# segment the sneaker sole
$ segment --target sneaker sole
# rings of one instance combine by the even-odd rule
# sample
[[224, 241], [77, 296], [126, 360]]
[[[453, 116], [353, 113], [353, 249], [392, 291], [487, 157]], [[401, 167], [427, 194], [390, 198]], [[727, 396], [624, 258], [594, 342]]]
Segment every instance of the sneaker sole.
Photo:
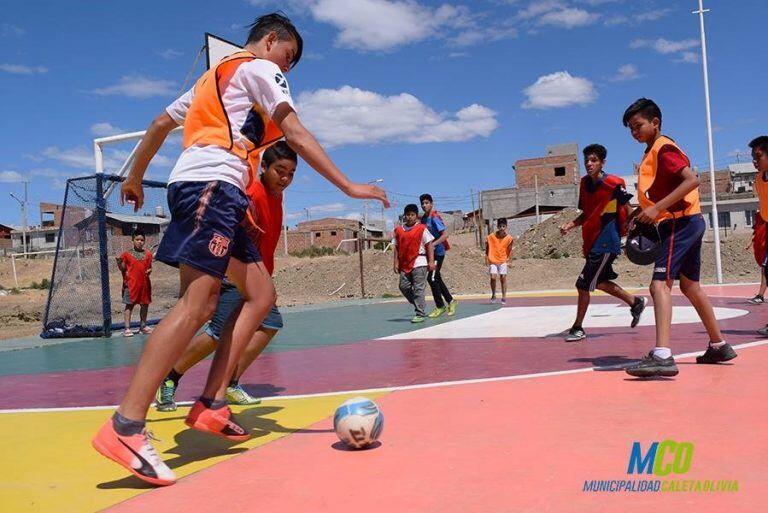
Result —
[[696, 360], [697, 364], [717, 364], [729, 361], [734, 359], [739, 355], [737, 354], [732, 354], [734, 355], [730, 355], [726, 358], [721, 359], [716, 361], [705, 361], [699, 359], [702, 357], [696, 357]]
[[155, 409], [159, 412], [172, 412], [177, 410], [177, 406], [175, 403], [171, 405], [166, 405], [156, 404]]
[[626, 373], [634, 377], [639, 377], [643, 378], [652, 377], [673, 377], [679, 374], [679, 370], [677, 368], [673, 369], [656, 370], [646, 369], [625, 369]]
[[113, 455], [111, 451], [100, 443], [97, 439], [93, 439], [91, 443], [94, 449], [103, 456], [112, 461], [125, 468], [135, 476], [141, 480], [154, 485], [161, 486], [167, 486], [175, 484], [175, 480], [170, 481], [157, 478], [154, 478], [140, 474], [131, 466], [119, 458]]
[[185, 424], [189, 427], [193, 429], [198, 431], [216, 436], [227, 440], [237, 442], [243, 442], [248, 440], [252, 437], [250, 434], [240, 435], [227, 435], [218, 431], [211, 430], [206, 426], [197, 424], [193, 422], [188, 419], [185, 419]]
[[567, 342], [576, 342], [587, 339], [586, 335], [582, 337], [566, 337], [564, 340]]

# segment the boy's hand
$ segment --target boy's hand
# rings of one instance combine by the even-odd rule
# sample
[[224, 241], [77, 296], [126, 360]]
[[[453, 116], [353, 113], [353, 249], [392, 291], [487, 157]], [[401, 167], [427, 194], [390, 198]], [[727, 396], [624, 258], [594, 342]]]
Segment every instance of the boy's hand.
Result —
[[126, 202], [134, 204], [134, 212], [136, 212], [143, 206], [144, 200], [144, 196], [143, 187], [140, 181], [132, 179], [130, 176], [122, 183], [120, 191], [120, 206], [124, 205]]
[[390, 203], [384, 190], [376, 185], [370, 184], [351, 183], [344, 192], [351, 197], [359, 199], [369, 199], [381, 201], [386, 208], [390, 208]]
[[561, 235], [565, 235], [571, 230], [575, 227], [575, 223], [571, 221], [561, 226], [560, 227], [560, 231]]
[[436, 270], [436, 265], [434, 261], [430, 261], [432, 262], [428, 262], [428, 269], [429, 271], [433, 271]]
[[639, 209], [638, 213], [634, 217], [634, 221], [647, 224], [653, 224], [660, 213], [659, 209], [655, 205], [647, 209]]

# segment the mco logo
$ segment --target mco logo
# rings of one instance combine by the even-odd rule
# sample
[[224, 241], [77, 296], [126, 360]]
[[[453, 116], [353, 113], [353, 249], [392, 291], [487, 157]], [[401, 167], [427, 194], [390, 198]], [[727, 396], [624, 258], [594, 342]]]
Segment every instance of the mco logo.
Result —
[[695, 447], [689, 442], [677, 442], [673, 440], [665, 440], [660, 442], [652, 442], [644, 454], [640, 442], [634, 442], [630, 454], [627, 474], [653, 474], [659, 476], [665, 476], [671, 474], [683, 474], [689, 472]]

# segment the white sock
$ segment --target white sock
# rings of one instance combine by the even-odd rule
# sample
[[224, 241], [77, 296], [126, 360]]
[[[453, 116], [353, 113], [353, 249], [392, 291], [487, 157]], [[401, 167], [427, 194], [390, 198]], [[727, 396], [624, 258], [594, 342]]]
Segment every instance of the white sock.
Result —
[[671, 349], [667, 347], [654, 347], [653, 352], [654, 356], [665, 359], [671, 357], [672, 355]]
[[716, 343], [710, 341], [709, 344], [709, 346], [713, 348], [718, 349], [722, 347], [727, 343], [724, 340]]

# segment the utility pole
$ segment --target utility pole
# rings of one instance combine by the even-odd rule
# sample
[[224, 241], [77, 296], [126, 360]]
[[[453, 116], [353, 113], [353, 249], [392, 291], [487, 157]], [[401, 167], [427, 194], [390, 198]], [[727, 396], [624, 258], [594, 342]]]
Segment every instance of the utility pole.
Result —
[[710, 9], [704, 9], [703, 4], [703, 0], [699, 0], [699, 9], [691, 13], [699, 15], [700, 28], [703, 76], [704, 80], [705, 100], [706, 118], [710, 174], [711, 203], [712, 213], [712, 223], [714, 234], [716, 273], [716, 281], [719, 285], [723, 282], [720, 246], [719, 224], [716, 195], [715, 174], [715, 166], [712, 129], [707, 55], [704, 15]]
[[470, 194], [472, 205], [472, 212], [473, 222], [475, 225], [475, 235], [476, 243], [477, 247], [480, 247], [480, 241], [477, 226], [477, 213], [475, 207], [475, 201], [473, 189], [470, 189]]
[[27, 213], [28, 199], [28, 186], [29, 182], [25, 180], [22, 182], [24, 186], [24, 200], [20, 199], [12, 193], [9, 195], [18, 202], [20, 206], [22, 225], [22, 241], [24, 257], [27, 258], [28, 246], [28, 235], [27, 237], [28, 229]]
[[534, 175], [535, 193], [535, 209], [536, 223], [539, 224], [540, 222], [539, 199], [538, 180], [537, 174]]
[[[368, 235], [367, 229], [368, 225], [368, 200], [364, 200], [364, 212], [363, 227], [364, 239], [367, 239], [363, 242], [367, 247], [368, 243], [367, 241]], [[384, 181], [383, 177], [375, 180], [368, 181], [367, 184], [374, 184], [383, 182]], [[382, 207], [382, 218], [383, 216], [383, 205]]]

